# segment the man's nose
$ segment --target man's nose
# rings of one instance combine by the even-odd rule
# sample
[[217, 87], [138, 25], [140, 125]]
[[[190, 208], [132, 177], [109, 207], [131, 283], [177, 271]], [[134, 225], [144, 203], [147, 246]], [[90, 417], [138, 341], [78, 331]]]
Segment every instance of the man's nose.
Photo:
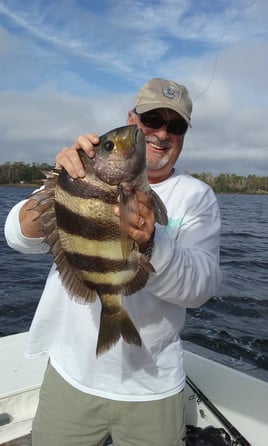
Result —
[[167, 138], [169, 134], [167, 130], [167, 125], [165, 124], [163, 124], [160, 128], [155, 131], [155, 133], [158, 137], [160, 140], [164, 140], [167, 139]]

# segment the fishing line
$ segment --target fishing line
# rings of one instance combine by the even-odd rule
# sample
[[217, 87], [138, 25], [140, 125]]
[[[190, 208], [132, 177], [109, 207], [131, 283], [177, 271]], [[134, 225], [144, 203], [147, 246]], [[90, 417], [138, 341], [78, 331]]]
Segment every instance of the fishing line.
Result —
[[227, 26], [225, 29], [218, 42], [214, 63], [211, 76], [209, 81], [206, 87], [202, 90], [200, 94], [196, 96], [193, 100], [193, 102], [195, 102], [202, 96], [206, 93], [211, 86], [214, 80], [215, 75], [218, 62], [218, 59], [220, 51], [220, 46], [224, 38], [229, 30], [238, 19], [239, 18], [244, 14], [246, 10], [254, 4], [258, 0], [252, 0], [242, 9]]

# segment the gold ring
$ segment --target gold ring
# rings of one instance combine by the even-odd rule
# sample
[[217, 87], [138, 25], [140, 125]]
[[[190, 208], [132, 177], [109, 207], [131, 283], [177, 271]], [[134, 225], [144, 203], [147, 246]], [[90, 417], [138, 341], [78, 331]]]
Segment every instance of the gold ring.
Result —
[[141, 217], [140, 223], [138, 225], [139, 228], [143, 227], [145, 223], [145, 220], [142, 218]]

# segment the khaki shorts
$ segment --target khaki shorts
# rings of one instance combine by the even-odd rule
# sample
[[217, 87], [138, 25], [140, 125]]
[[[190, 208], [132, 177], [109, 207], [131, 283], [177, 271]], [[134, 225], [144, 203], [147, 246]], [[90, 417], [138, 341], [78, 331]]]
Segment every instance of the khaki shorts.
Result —
[[161, 400], [146, 402], [129, 402], [115, 401], [90, 395], [80, 391], [68, 384], [55, 370], [52, 366], [48, 365], [40, 392], [40, 397], [37, 412], [33, 422], [32, 441], [32, 446], [102, 446], [110, 433], [112, 437], [114, 446], [185, 446], [185, 433], [183, 392]]

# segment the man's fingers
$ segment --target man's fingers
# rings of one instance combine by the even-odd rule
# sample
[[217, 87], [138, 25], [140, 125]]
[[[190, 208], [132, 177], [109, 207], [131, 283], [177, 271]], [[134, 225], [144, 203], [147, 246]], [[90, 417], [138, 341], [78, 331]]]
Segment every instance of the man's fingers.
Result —
[[90, 133], [82, 136], [79, 136], [71, 147], [65, 147], [57, 154], [56, 159], [56, 168], [64, 168], [68, 173], [71, 177], [75, 178], [79, 177], [83, 177], [85, 174], [84, 168], [78, 153], [78, 150], [82, 150], [92, 159], [95, 155], [94, 145], [98, 144], [100, 138], [95, 134]]

